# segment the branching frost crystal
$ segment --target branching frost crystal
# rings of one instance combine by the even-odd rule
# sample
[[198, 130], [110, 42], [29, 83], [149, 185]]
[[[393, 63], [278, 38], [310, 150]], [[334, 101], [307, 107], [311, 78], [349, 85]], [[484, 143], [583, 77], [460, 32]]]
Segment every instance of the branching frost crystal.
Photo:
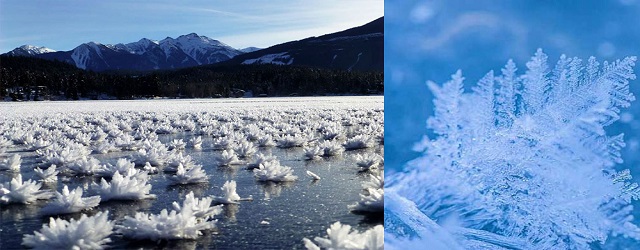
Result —
[[[484, 235], [485, 242], [498, 246], [511, 240], [522, 243], [521, 247], [533, 249], [588, 249], [591, 244], [603, 243], [609, 235], [620, 234], [640, 240], [640, 229], [632, 223], [630, 200], [639, 198], [640, 193], [627, 171], [615, 171], [616, 164], [622, 163], [620, 149], [625, 146], [622, 135], [608, 135], [604, 128], [618, 120], [621, 109], [628, 107], [635, 98], [629, 90], [629, 80], [636, 79], [633, 70], [636, 58], [630, 57], [610, 63], [604, 61], [602, 68], [592, 56], [585, 65], [580, 59], [562, 56], [553, 69], [547, 63], [547, 56], [539, 49], [527, 64], [524, 75], [518, 75], [516, 65], [510, 60], [499, 76], [489, 71], [468, 94], [463, 92], [463, 75], [458, 71], [450, 81], [441, 86], [429, 81], [428, 85], [434, 95], [434, 116], [428, 119], [428, 127], [436, 136], [427, 142], [424, 156], [411, 162], [405, 172], [387, 176], [386, 193], [403, 197], [414, 203], [421, 213], [453, 235], [463, 247], [470, 237], [470, 230], [477, 230], [472, 235]], [[407, 214], [385, 208], [390, 215], [385, 218], [388, 232], [399, 238], [415, 237], [439, 239], [416, 232], [433, 232], [439, 230], [417, 230]]]

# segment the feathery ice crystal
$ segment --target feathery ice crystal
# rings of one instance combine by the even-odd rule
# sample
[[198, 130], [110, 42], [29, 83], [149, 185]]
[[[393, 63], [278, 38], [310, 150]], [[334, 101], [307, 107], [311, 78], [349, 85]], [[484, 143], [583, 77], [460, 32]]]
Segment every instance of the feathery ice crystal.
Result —
[[316, 243], [306, 238], [302, 239], [306, 248], [310, 250], [331, 249], [351, 249], [384, 250], [384, 231], [383, 226], [379, 225], [361, 233], [356, 231], [351, 231], [351, 225], [344, 225], [339, 222], [336, 222], [327, 229], [327, 238], [319, 237], [315, 237], [314, 239]]
[[321, 158], [321, 157], [324, 153], [324, 151], [321, 147], [317, 146], [312, 146], [314, 147], [308, 147], [304, 149], [304, 152], [305, 160], [315, 160]]
[[307, 141], [305, 137], [299, 136], [286, 135], [278, 140], [277, 142], [277, 146], [281, 148], [302, 147], [306, 145]]
[[191, 148], [198, 150], [202, 149], [202, 137], [200, 136], [196, 137], [194, 137], [189, 140], [188, 142], [188, 146]]
[[56, 165], [51, 165], [50, 167], [44, 170], [36, 167], [33, 171], [41, 178], [43, 182], [56, 182], [58, 178], [57, 179], [57, 174], [60, 172], [56, 170]]
[[124, 175], [120, 174], [120, 172], [115, 172], [109, 183], [103, 177], [99, 185], [95, 184], [98, 193], [100, 194], [102, 201], [113, 200], [138, 200], [151, 198], [155, 198], [155, 195], [149, 193], [152, 187], [151, 184], [147, 184], [147, 177], [146, 172], [141, 172], [136, 169], [131, 169]]
[[0, 203], [19, 203], [28, 204], [40, 199], [41, 200], [45, 200], [51, 198], [53, 195], [53, 193], [47, 190], [40, 190], [42, 184], [32, 180], [28, 180], [23, 182], [21, 173], [19, 174], [9, 182], [0, 185]]
[[257, 153], [253, 158], [254, 158], [253, 162], [251, 162], [247, 165], [247, 169], [251, 170], [259, 167], [259, 165], [265, 162], [273, 161], [277, 161], [276, 157], [271, 155], [265, 155], [261, 153]]
[[174, 184], [186, 184], [203, 183], [207, 183], [208, 181], [207, 175], [200, 165], [194, 165], [186, 169], [181, 163], [177, 169], [176, 174], [168, 177]]
[[200, 220], [207, 220], [211, 219], [222, 212], [222, 205], [216, 206], [211, 206], [213, 199], [212, 197], [206, 197], [199, 199], [195, 197], [193, 191], [190, 191], [186, 196], [183, 202], [182, 206], [176, 202], [172, 203], [174, 210], [178, 211], [182, 211], [184, 207], [189, 207], [193, 213], [194, 216]]
[[231, 165], [240, 164], [241, 162], [238, 158], [234, 150], [233, 149], [229, 149], [223, 151], [220, 156], [217, 156], [216, 159], [218, 166], [227, 166]]
[[347, 150], [354, 150], [359, 149], [370, 148], [374, 146], [375, 145], [375, 141], [374, 140], [371, 136], [367, 135], [357, 135], [347, 140], [344, 145]]
[[244, 158], [250, 156], [254, 154], [258, 151], [258, 148], [251, 142], [247, 141], [243, 141], [236, 145], [235, 150], [237, 152], [238, 156]]
[[254, 169], [253, 172], [258, 181], [263, 181], [284, 182], [295, 181], [297, 178], [297, 176], [293, 175], [293, 170], [289, 167], [280, 165], [279, 161], [268, 161], [270, 162], [265, 162], [260, 165], [259, 168]]
[[63, 186], [62, 193], [56, 191], [56, 199], [52, 201], [42, 208], [41, 214], [48, 215], [61, 214], [74, 213], [79, 212], [83, 210], [90, 209], [96, 206], [100, 203], [100, 196], [82, 197], [83, 191], [82, 187], [78, 187], [72, 191], [69, 191], [67, 184]]
[[14, 172], [19, 172], [20, 170], [21, 162], [22, 164], [21, 156], [17, 154], [12, 155], [12, 156], [5, 159], [1, 162], [0, 163], [0, 170], [6, 170]]
[[68, 221], [61, 219], [55, 219], [51, 216], [49, 224], [44, 224], [40, 231], [35, 231], [33, 235], [24, 235], [22, 245], [28, 247], [38, 249], [102, 249], [111, 241], [108, 237], [112, 233], [114, 222], [108, 220], [108, 212], [100, 212], [90, 218], [83, 214], [79, 220], [72, 219]]
[[342, 155], [342, 154], [345, 150], [340, 143], [339, 143], [335, 141], [325, 141], [318, 145], [323, 151], [323, 156], [335, 156]]
[[233, 180], [231, 181], [226, 181], [224, 184], [221, 189], [224, 193], [224, 197], [215, 197], [215, 202], [223, 204], [232, 204], [236, 203], [241, 200], [240, 196], [237, 194], [236, 189], [237, 183]]
[[219, 214], [222, 210], [218, 207], [211, 208], [208, 203], [212, 200], [208, 198], [201, 200], [193, 198], [193, 194], [192, 191], [181, 207], [174, 202], [174, 210], [168, 212], [165, 208], [158, 214], [149, 214], [142, 212], [137, 212], [134, 217], [126, 216], [122, 224], [116, 226], [118, 232], [122, 234], [125, 238], [159, 240], [164, 239], [168, 240], [181, 239], [195, 239], [202, 235], [202, 231], [215, 228], [215, 220], [209, 220], [205, 219]]
[[363, 184], [363, 190], [361, 194], [360, 193], [361, 200], [355, 204], [348, 207], [352, 211], [362, 212], [381, 213], [384, 211], [384, 178], [382, 172], [376, 175], [372, 174], [369, 175], [370, 180]]
[[354, 159], [356, 160], [356, 165], [361, 169], [359, 170], [364, 171], [372, 169], [377, 169], [380, 164], [383, 158], [379, 155], [371, 153], [372, 154], [357, 154]]
[[[539, 49], [526, 65], [526, 73], [517, 76], [515, 64], [510, 60], [499, 77], [490, 72], [482, 78], [470, 94], [463, 94], [463, 78], [459, 70], [445, 85], [428, 84], [434, 95], [434, 116], [428, 119], [427, 124], [437, 137], [426, 142], [424, 156], [410, 162], [404, 172], [387, 176], [388, 181], [385, 192], [409, 205], [385, 207], [385, 221], [397, 245], [410, 236], [436, 240], [449, 238], [462, 239], [458, 243], [463, 248], [468, 247], [465, 243], [481, 241], [494, 247], [501, 246], [529, 249], [589, 249], [591, 245], [605, 242], [609, 235], [622, 235], [640, 240], [640, 229], [632, 223], [630, 200], [640, 198], [638, 185], [625, 181], [631, 178], [628, 171], [617, 172], [614, 166], [622, 162], [620, 150], [625, 144], [621, 135], [609, 136], [604, 128], [619, 119], [620, 109], [628, 107], [635, 98], [629, 90], [629, 80], [635, 79], [633, 68], [636, 58], [630, 57], [610, 63], [606, 62], [601, 66], [592, 56], [585, 65], [580, 59], [561, 56], [553, 70], [547, 64], [547, 56]], [[432, 221], [454, 224], [443, 227]], [[412, 202], [417, 208], [408, 213]], [[417, 218], [422, 218], [423, 223], [416, 224]]]

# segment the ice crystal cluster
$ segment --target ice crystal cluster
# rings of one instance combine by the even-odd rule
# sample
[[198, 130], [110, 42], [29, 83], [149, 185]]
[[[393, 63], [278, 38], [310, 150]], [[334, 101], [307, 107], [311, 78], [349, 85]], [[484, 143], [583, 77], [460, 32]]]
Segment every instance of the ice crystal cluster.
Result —
[[36, 232], [32, 235], [24, 235], [22, 245], [36, 249], [103, 249], [111, 240], [108, 238], [111, 234], [114, 226], [114, 222], [108, 220], [108, 212], [100, 212], [90, 218], [83, 214], [79, 220], [72, 219], [68, 221], [61, 219], [55, 219], [51, 216], [49, 224], [44, 224], [42, 229]]
[[376, 213], [382, 213], [384, 210], [384, 176], [382, 172], [377, 172], [377, 173], [369, 175], [369, 180], [363, 184], [363, 189], [360, 195], [361, 198], [362, 199], [355, 204], [348, 207], [353, 211], [359, 212]]
[[97, 206], [100, 202], [100, 196], [82, 197], [83, 191], [81, 187], [79, 187], [69, 192], [67, 185], [64, 185], [62, 191], [63, 192], [55, 192], [56, 199], [48, 204], [42, 208], [41, 213], [47, 215], [73, 213], [79, 212], [86, 209], [90, 209]]
[[336, 222], [327, 229], [327, 237], [315, 237], [314, 242], [306, 238], [302, 239], [306, 248], [311, 250], [330, 249], [355, 249], [380, 250], [384, 249], [384, 231], [381, 225], [376, 226], [362, 233], [356, 231], [352, 231], [350, 225], [344, 225], [339, 222]]
[[215, 228], [215, 220], [209, 220], [214, 216], [222, 212], [221, 206], [210, 206], [212, 199], [208, 198], [198, 199], [194, 197], [193, 192], [190, 192], [181, 206], [176, 203], [173, 204], [174, 209], [170, 212], [164, 208], [159, 214], [148, 214], [143, 212], [139, 212], [133, 217], [126, 216], [121, 225], [117, 225], [117, 231], [128, 238], [157, 240], [164, 239], [170, 240], [179, 239], [195, 239], [202, 235], [202, 231]]
[[17, 176], [10, 181], [5, 183], [0, 183], [0, 204], [5, 203], [3, 204], [17, 203], [28, 204], [36, 201], [37, 200], [46, 200], [52, 197], [53, 193], [50, 191], [41, 189], [42, 184], [32, 180], [28, 180], [23, 182], [22, 175], [18, 174]]
[[499, 249], [503, 248], [526, 249], [586, 249], [604, 242], [611, 234], [640, 239], [640, 229], [633, 223], [631, 200], [640, 197], [637, 185], [629, 182], [629, 171], [617, 171], [616, 164], [622, 163], [620, 149], [625, 146], [622, 135], [609, 135], [604, 128], [617, 121], [622, 108], [627, 108], [635, 98], [629, 90], [629, 81], [634, 79], [635, 56], [600, 65], [593, 56], [585, 63], [579, 59], [562, 56], [553, 68], [547, 64], [547, 56], [539, 49], [527, 64], [524, 74], [519, 74], [515, 64], [510, 59], [499, 76], [489, 71], [468, 94], [463, 92], [463, 76], [459, 71], [441, 86], [429, 81], [428, 85], [434, 95], [434, 115], [426, 121], [435, 136], [425, 142], [423, 156], [409, 163], [404, 172], [387, 176], [386, 193], [387, 204], [394, 205], [385, 207], [385, 222], [389, 247], [401, 249], [412, 246], [412, 242], [428, 243], [436, 249]]

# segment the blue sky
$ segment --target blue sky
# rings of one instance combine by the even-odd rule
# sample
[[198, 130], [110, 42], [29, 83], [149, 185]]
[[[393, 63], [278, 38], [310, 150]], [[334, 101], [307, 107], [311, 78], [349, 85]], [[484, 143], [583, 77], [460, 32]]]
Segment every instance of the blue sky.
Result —
[[384, 4], [382, 0], [333, 0], [299, 1], [277, 0], [235, 1], [230, 0], [216, 1], [88, 1], [75, 0], [41, 1], [0, 0], [0, 54], [25, 44], [44, 46], [56, 50], [70, 50], [82, 43], [92, 41], [108, 44], [133, 42], [143, 38], [158, 40], [194, 32], [223, 42], [236, 48], [252, 47], [266, 47], [280, 43], [334, 32], [361, 25], [384, 15]]

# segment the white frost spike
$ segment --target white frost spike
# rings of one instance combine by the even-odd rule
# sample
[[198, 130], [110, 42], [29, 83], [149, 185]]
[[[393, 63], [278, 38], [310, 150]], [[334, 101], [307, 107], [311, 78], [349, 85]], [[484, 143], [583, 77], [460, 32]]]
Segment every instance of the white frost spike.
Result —
[[166, 150], [167, 149], [150, 148], [148, 149], [142, 149], [138, 150], [137, 154], [134, 155], [134, 162], [139, 165], [143, 165], [147, 162], [154, 166], [159, 166], [164, 164], [169, 156]]
[[306, 173], [307, 175], [311, 177], [315, 180], [319, 180], [321, 179], [320, 176], [319, 176], [316, 174], [312, 172], [307, 170]]
[[217, 156], [216, 159], [218, 166], [227, 166], [231, 165], [240, 164], [241, 163], [234, 151], [233, 149], [229, 149], [223, 151], [220, 156]]
[[34, 139], [33, 141], [25, 142], [26, 147], [27, 145], [27, 150], [29, 151], [33, 151], [44, 148], [48, 147], [51, 143], [48, 142], [41, 138], [36, 140]]
[[304, 152], [305, 160], [314, 160], [319, 158], [324, 154], [324, 150], [318, 146], [314, 146], [314, 147], [305, 148]]
[[103, 201], [114, 200], [138, 200], [151, 198], [155, 198], [156, 196], [149, 193], [152, 187], [151, 184], [147, 184], [147, 180], [143, 179], [137, 178], [135, 174], [132, 176], [124, 176], [117, 172], [112, 176], [111, 182], [108, 182], [102, 177], [100, 185], [95, 184]]
[[143, 168], [143, 170], [148, 172], [150, 174], [157, 174], [159, 172], [157, 167], [153, 167], [149, 162], [146, 162]]
[[23, 175], [19, 174], [9, 182], [0, 185], [0, 203], [19, 203], [28, 204], [37, 200], [42, 199], [44, 200], [52, 197], [53, 193], [47, 190], [39, 190], [42, 184], [32, 180], [30, 180], [23, 182], [22, 180], [22, 176]]
[[194, 149], [198, 150], [202, 149], [202, 136], [197, 136], [199, 137], [194, 137], [189, 140], [188, 143], [189, 147], [193, 148]]
[[288, 135], [281, 138], [277, 141], [277, 146], [281, 148], [301, 147], [305, 146], [307, 142], [306, 138], [305, 138], [301, 136], [294, 136]]
[[38, 249], [104, 249], [104, 245], [112, 241], [108, 237], [112, 233], [114, 222], [108, 220], [108, 212], [100, 212], [90, 218], [83, 214], [79, 220], [72, 219], [68, 221], [51, 217], [48, 225], [45, 223], [40, 231], [35, 231], [33, 235], [24, 235], [22, 245], [28, 247]]
[[200, 165], [195, 165], [187, 169], [181, 164], [177, 168], [176, 174], [168, 177], [174, 184], [185, 184], [204, 183], [208, 182], [207, 176], [205, 172]]
[[[136, 213], [135, 217], [125, 216], [124, 220], [121, 225], [117, 225], [117, 232], [123, 234], [124, 237], [135, 239], [148, 239], [154, 241], [164, 239], [168, 240], [181, 239], [197, 239], [202, 233], [202, 231], [215, 228], [215, 220], [209, 221], [198, 217], [197, 215], [202, 216], [201, 210], [194, 211], [194, 206], [190, 205], [183, 205], [178, 211], [174, 210], [168, 212], [165, 208], [158, 214], [148, 214], [141, 212]], [[210, 213], [210, 217], [221, 212], [221, 209], [216, 209]], [[206, 206], [206, 202], [201, 204]], [[202, 208], [198, 204], [197, 208]]]
[[114, 152], [119, 151], [119, 147], [118, 149], [113, 143], [107, 142], [103, 142], [94, 146], [93, 147], [93, 152], [100, 154], [106, 154], [110, 152]]
[[366, 135], [358, 135], [347, 140], [344, 145], [347, 150], [352, 150], [368, 148], [374, 147], [375, 143], [374, 139], [370, 136]]
[[283, 166], [277, 161], [269, 161], [271, 162], [266, 162], [260, 165], [259, 168], [253, 170], [254, 176], [260, 181], [286, 182], [293, 181], [297, 180], [297, 176], [293, 175], [293, 170], [289, 167]]
[[195, 165], [196, 165], [190, 155], [188, 155], [184, 156], [182, 152], [178, 152], [177, 154], [171, 154], [167, 163], [167, 165], [164, 169], [165, 172], [172, 172], [177, 171], [177, 166], [182, 165], [185, 167], [189, 167]]
[[130, 170], [135, 168], [135, 163], [131, 162], [125, 158], [119, 158], [114, 166], [114, 164], [108, 164], [108, 166], [106, 170], [106, 175], [113, 175], [115, 172], [119, 172], [121, 174], [125, 174]]
[[173, 207], [176, 211], [180, 211], [187, 206], [192, 211], [194, 216], [200, 220], [205, 221], [212, 218], [216, 215], [220, 214], [222, 211], [222, 205], [216, 206], [211, 206], [213, 199], [212, 197], [206, 197], [199, 199], [195, 198], [192, 190], [186, 196], [183, 202], [182, 206], [176, 202], [172, 203]]
[[169, 150], [174, 150], [178, 151], [183, 150], [186, 148], [186, 143], [181, 139], [173, 139], [169, 144]]
[[57, 180], [57, 174], [60, 172], [56, 171], [56, 165], [51, 165], [50, 167], [44, 170], [43, 170], [39, 168], [35, 168], [34, 171], [42, 180], [44, 182], [56, 182]]
[[382, 159], [383, 158], [376, 154], [359, 154], [355, 156], [356, 164], [360, 169], [362, 171], [364, 171], [372, 169], [377, 169], [380, 164]]
[[276, 144], [273, 140], [272, 136], [270, 135], [265, 135], [263, 136], [257, 138], [259, 139], [255, 140], [259, 147], [271, 147], [276, 145]]
[[104, 165], [100, 165], [100, 161], [92, 157], [84, 157], [68, 165], [68, 169], [75, 173], [75, 174], [82, 175], [106, 174], [109, 175], [111, 174]]
[[335, 141], [325, 141], [318, 146], [323, 149], [323, 156], [335, 156], [342, 155], [342, 154], [345, 150], [340, 143], [339, 143]]
[[80, 186], [70, 192], [66, 184], [64, 186], [61, 193], [56, 191], [56, 199], [49, 203], [41, 210], [41, 214], [46, 215], [62, 214], [73, 213], [79, 212], [83, 210], [90, 209], [96, 206], [100, 203], [100, 196], [82, 197], [83, 190]]
[[336, 222], [327, 229], [327, 238], [315, 237], [314, 239], [317, 245], [307, 238], [302, 239], [307, 249], [356, 249], [379, 250], [384, 250], [384, 228], [380, 225], [374, 227], [362, 233], [355, 231], [351, 232], [351, 226], [341, 224], [340, 222]]
[[254, 154], [258, 151], [258, 149], [252, 142], [246, 141], [244, 141], [240, 143], [235, 147], [235, 150], [240, 157], [246, 157], [250, 156]]
[[233, 180], [229, 181], [226, 181], [224, 185], [223, 185], [221, 189], [224, 193], [224, 197], [215, 197], [215, 202], [225, 204], [236, 204], [238, 203], [236, 202], [241, 200], [240, 196], [237, 194], [236, 189], [236, 182]]
[[247, 165], [247, 169], [251, 170], [259, 167], [259, 165], [265, 162], [271, 161], [275, 161], [277, 160], [275, 156], [269, 155], [268, 156], [261, 153], [258, 153], [258, 154], [254, 156], [255, 160]]
[[213, 139], [211, 147], [215, 150], [223, 150], [230, 149], [231, 146], [233, 142], [229, 137], [220, 137], [220, 138]]
[[378, 213], [382, 213], [384, 210], [384, 188], [367, 188], [360, 194], [361, 200], [354, 205], [350, 205], [349, 208], [352, 211], [367, 212]]
[[20, 166], [22, 162], [21, 157], [19, 154], [15, 154], [0, 162], [0, 170], [6, 170], [14, 172], [19, 172], [20, 170]]

